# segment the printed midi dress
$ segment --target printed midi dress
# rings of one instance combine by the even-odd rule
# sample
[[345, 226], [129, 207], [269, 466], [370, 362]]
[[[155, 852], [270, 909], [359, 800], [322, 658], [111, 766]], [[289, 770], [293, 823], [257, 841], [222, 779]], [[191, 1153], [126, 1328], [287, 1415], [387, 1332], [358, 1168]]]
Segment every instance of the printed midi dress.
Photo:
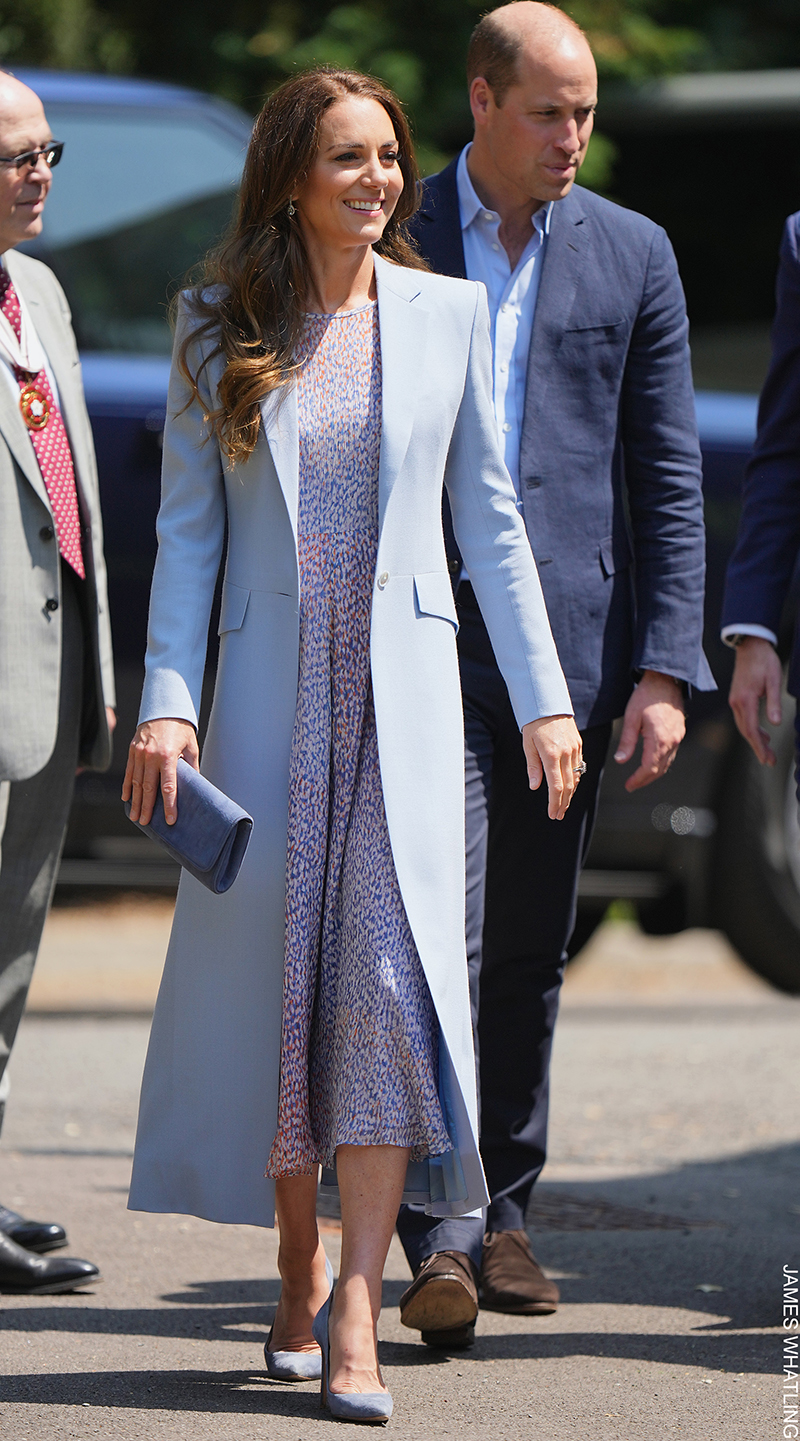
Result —
[[297, 387], [299, 434], [298, 550], [300, 578], [299, 682], [290, 767], [284, 983], [278, 1128], [266, 1171], [273, 1178], [312, 1172], [318, 1162], [331, 1168], [338, 1144], [410, 1146], [414, 1161], [452, 1150], [438, 1094], [438, 1022], [406, 915], [395, 870], [384, 807], [370, 669], [370, 622], [378, 537], [378, 477], [381, 423], [381, 361], [377, 303], [339, 315], [308, 315]]

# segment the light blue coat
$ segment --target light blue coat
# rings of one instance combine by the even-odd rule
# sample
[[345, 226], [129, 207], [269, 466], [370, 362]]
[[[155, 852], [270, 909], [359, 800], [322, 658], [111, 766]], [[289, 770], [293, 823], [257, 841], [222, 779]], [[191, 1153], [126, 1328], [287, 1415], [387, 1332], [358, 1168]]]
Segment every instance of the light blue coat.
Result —
[[[219, 670], [201, 769], [255, 817], [246, 863], [231, 891], [217, 898], [184, 873], [146, 1062], [129, 1206], [135, 1209], [189, 1213], [224, 1222], [273, 1224], [273, 1187], [263, 1174], [276, 1127], [280, 1044], [289, 760], [298, 675], [298, 429], [294, 390], [273, 393], [262, 407], [263, 429], [249, 462], [226, 468], [215, 443], [200, 444], [207, 428], [182, 376], [172, 369], [142, 720], [171, 716], [197, 721], [209, 617], [227, 517], [229, 536], [222, 604]], [[376, 256], [383, 380], [378, 549], [371, 626], [372, 677], [386, 815], [400, 889], [440, 1024], [441, 1089], [455, 1154], [410, 1167], [406, 1198], [425, 1202], [436, 1215], [460, 1214], [487, 1203], [478, 1147], [475, 1074], [464, 939], [464, 792], [462, 712], [456, 646], [456, 616], [440, 525], [442, 484], [447, 485], [457, 537], [520, 723], [573, 710], [551, 636], [534, 561], [498, 446], [491, 390], [491, 352], [485, 292], [473, 283], [395, 267]], [[216, 387], [223, 364], [216, 359], [201, 384]]]

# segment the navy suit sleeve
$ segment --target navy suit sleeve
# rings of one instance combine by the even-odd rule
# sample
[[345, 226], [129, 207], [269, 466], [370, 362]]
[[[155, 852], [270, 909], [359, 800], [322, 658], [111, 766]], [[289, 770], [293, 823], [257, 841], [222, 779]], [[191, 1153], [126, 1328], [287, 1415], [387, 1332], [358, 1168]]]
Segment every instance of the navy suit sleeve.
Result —
[[743, 506], [736, 545], [728, 567], [721, 625], [758, 624], [778, 634], [782, 612], [800, 547], [800, 259], [798, 252], [800, 213], [787, 220], [781, 245], [771, 367], [761, 396], [755, 449], [747, 471], [743, 491]]
[[635, 670], [651, 669], [676, 676], [705, 691], [716, 687], [702, 648], [705, 572], [705, 544], [701, 460], [695, 413], [685, 300], [672, 247], [664, 231], [658, 228], [653, 237], [639, 310], [634, 324], [623, 383], [622, 420], [625, 471], [635, 555], [636, 623], [633, 657]]

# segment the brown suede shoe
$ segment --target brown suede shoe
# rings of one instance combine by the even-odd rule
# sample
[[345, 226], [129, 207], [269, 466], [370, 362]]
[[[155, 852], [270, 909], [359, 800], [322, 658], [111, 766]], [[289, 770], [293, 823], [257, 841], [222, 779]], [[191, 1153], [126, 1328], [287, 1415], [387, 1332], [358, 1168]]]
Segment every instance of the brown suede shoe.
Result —
[[480, 1279], [482, 1308], [508, 1314], [549, 1314], [556, 1311], [560, 1296], [557, 1286], [545, 1276], [533, 1254], [527, 1234], [523, 1229], [485, 1234]]
[[[477, 1272], [468, 1255], [455, 1251], [445, 1251], [428, 1256], [417, 1269], [412, 1282], [400, 1299], [400, 1318], [403, 1325], [422, 1331], [422, 1340], [431, 1345], [443, 1344], [447, 1348], [460, 1348], [472, 1344], [474, 1323], [478, 1313]], [[435, 1333], [441, 1334], [441, 1343], [436, 1339]]]

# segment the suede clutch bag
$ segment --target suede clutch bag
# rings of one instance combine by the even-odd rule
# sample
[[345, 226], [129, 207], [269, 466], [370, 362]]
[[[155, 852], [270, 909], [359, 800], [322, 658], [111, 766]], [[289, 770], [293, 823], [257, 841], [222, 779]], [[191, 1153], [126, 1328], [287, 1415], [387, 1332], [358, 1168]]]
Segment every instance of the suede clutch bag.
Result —
[[[178, 815], [174, 826], [167, 825], [160, 789], [151, 820], [146, 826], [133, 822], [142, 831], [161, 845], [178, 863], [215, 894], [222, 894], [230, 888], [238, 875], [249, 841], [253, 825], [252, 817], [186, 762], [180, 758], [177, 763], [177, 791]], [[125, 802], [125, 811], [130, 819], [131, 803]]]

